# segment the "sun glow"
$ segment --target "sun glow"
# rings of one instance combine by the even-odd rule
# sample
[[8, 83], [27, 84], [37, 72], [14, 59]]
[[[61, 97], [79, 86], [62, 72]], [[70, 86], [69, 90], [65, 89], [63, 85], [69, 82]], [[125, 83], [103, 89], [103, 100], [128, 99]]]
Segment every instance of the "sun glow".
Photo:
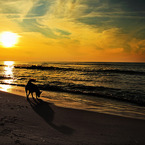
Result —
[[2, 46], [7, 47], [12, 47], [16, 44], [18, 43], [18, 38], [20, 37], [17, 33], [7, 32], [3, 32], [2, 34], [1, 32], [0, 39], [0, 44], [1, 42]]

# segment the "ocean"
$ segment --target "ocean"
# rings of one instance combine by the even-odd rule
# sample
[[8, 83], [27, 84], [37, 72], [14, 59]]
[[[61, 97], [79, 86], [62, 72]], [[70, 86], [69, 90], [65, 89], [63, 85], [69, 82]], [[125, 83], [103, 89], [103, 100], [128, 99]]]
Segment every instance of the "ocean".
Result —
[[125, 116], [141, 118], [145, 119], [145, 63], [130, 63], [108, 62], [21, 62], [5, 61], [0, 63], [0, 85], [18, 86], [24, 89], [24, 87], [28, 81], [28, 80], [32, 78], [36, 79], [36, 83], [39, 87], [43, 91], [42, 96], [52, 102], [66, 107], [77, 108], [83, 109], [91, 111], [98, 111], [100, 112], [121, 115]]

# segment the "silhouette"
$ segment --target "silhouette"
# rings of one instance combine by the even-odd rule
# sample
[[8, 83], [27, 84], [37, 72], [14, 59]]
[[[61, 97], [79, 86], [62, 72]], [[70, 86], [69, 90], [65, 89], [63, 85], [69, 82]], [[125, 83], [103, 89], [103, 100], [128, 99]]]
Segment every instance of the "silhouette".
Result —
[[37, 99], [34, 98], [33, 100], [28, 98], [27, 99], [31, 106], [34, 111], [38, 114], [52, 127], [62, 133], [67, 135], [71, 135], [74, 131], [74, 130], [64, 125], [60, 126], [55, 125], [53, 122], [54, 117], [55, 113], [50, 106], [50, 103], [44, 101], [40, 99], [35, 100]]
[[[29, 96], [31, 92], [32, 98], [34, 98], [33, 95], [34, 91], [36, 94], [36, 100], [38, 96], [39, 98], [41, 93], [42, 93], [39, 89], [37, 85], [36, 85], [31, 82], [35, 82], [37, 80], [33, 79], [30, 79], [25, 87], [25, 90], [27, 98], [29, 97]], [[27, 95], [28, 90], [29, 92]]]

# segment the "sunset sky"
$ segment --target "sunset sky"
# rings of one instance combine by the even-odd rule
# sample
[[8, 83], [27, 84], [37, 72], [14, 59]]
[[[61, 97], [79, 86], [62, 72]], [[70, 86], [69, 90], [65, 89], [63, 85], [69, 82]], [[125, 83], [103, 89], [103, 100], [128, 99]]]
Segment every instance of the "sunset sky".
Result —
[[145, 0], [0, 0], [0, 33], [7, 32], [11, 32], [18, 35], [18, 41], [13, 47], [5, 47], [0, 41], [0, 60], [29, 61], [83, 61], [122, 62], [122, 61], [129, 62], [145, 62]]

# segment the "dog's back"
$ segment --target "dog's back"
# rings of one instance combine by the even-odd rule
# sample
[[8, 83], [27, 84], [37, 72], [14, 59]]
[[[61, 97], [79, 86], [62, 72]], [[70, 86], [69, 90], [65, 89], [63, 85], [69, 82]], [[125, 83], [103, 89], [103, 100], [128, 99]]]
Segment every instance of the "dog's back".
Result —
[[32, 83], [28, 83], [26, 86], [26, 90], [29, 90], [31, 92], [38, 92], [39, 90], [38, 86]]

